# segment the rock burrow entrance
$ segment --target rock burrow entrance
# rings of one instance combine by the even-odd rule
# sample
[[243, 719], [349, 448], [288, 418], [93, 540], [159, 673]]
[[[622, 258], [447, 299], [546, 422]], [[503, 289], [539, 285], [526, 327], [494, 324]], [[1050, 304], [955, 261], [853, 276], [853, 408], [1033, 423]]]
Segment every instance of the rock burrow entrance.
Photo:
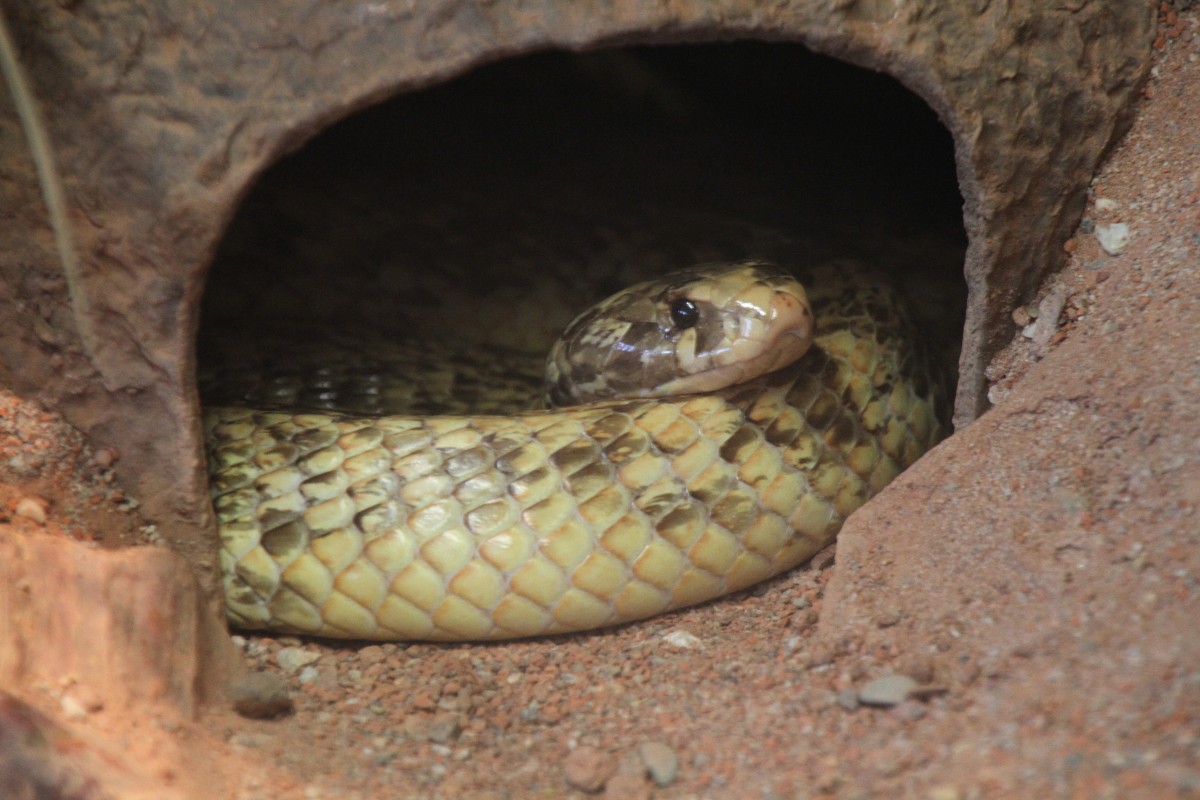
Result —
[[[492, 342], [537, 353], [587, 304], [630, 282], [701, 261], [765, 256], [797, 270], [833, 258], [853, 257], [900, 275], [928, 329], [954, 360], [963, 320], [965, 239], [950, 136], [926, 104], [888, 77], [813, 54], [800, 45], [747, 43], [602, 50], [587, 54], [548, 52], [490, 64], [441, 86], [401, 96], [338, 124], [266, 172], [247, 196], [227, 232], [208, 277], [199, 340], [232, 342], [241, 358], [274, 329], [315, 344], [353, 329], [366, 338]], [[201, 348], [201, 376], [222, 372], [230, 347]], [[273, 344], [247, 357], [266, 368], [279, 357]]]
[[[58, 409], [96, 444], [118, 453], [117, 475], [215, 601], [217, 574], [211, 509], [206, 496], [196, 400], [193, 351], [201, 297], [214, 253], [240, 201], [265, 167], [330, 123], [399, 93], [429, 86], [486, 61], [555, 47], [585, 49], [620, 43], [765, 39], [803, 42], [816, 51], [888, 72], [935, 108], [953, 137], [968, 243], [964, 269], [969, 287], [956, 421], [969, 422], [985, 408], [983, 366], [1012, 334], [1011, 311], [1032, 298], [1043, 277], [1061, 262], [1061, 248], [1084, 206], [1086, 186], [1102, 154], [1129, 121], [1130, 106], [1148, 70], [1155, 7], [1123, 0], [1104, 0], [1051, 9], [1036, 0], [973, 4], [787, 3], [766, 8], [740, 0], [623, 5], [606, 9], [534, 0], [521, 4], [429, 3], [316, 3], [268, 14], [246, 14], [239, 3], [223, 0], [187, 16], [149, 2], [98, 2], [8, 9], [18, 61], [45, 119], [45, 145], [55, 155], [78, 262], [74, 267], [60, 258], [26, 137], [0, 137], [0, 162], [9, 213], [0, 222], [0, 383]], [[6, 131], [20, 129], [15, 107], [6, 95], [0, 103]]]

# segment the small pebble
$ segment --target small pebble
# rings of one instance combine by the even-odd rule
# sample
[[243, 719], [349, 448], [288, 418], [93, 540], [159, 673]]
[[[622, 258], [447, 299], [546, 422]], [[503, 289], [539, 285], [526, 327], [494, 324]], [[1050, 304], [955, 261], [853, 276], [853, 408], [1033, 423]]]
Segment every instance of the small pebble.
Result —
[[102, 699], [90, 686], [83, 684], [78, 684], [71, 688], [68, 694], [74, 698], [89, 714], [98, 712], [103, 709], [104, 703]]
[[951, 785], [934, 786], [929, 792], [928, 796], [928, 800], [961, 800], [962, 796], [961, 792], [955, 787]]
[[1098, 198], [1095, 202], [1095, 207], [1097, 210], [1102, 212], [1113, 211], [1117, 209], [1119, 205], [1117, 202], [1109, 198]]
[[1095, 236], [1105, 252], [1111, 255], [1118, 255], [1125, 249], [1129, 242], [1130, 232], [1128, 225], [1124, 223], [1114, 223], [1110, 225], [1096, 225]]
[[668, 644], [679, 649], [687, 649], [702, 645], [702, 640], [693, 634], [685, 630], [679, 629], [675, 629], [663, 635], [663, 640]]
[[639, 754], [647, 773], [657, 786], [664, 787], [671, 785], [678, 776], [679, 761], [678, 756], [674, 749], [662, 742], [645, 742], [639, 746]]
[[81, 721], [87, 717], [87, 711], [79, 701], [71, 694], [66, 694], [60, 700], [60, 707], [64, 715], [68, 720], [75, 721]]
[[33, 495], [29, 495], [21, 498], [17, 503], [15, 509], [16, 516], [27, 518], [39, 524], [45, 524], [47, 517], [48, 502], [44, 499]]
[[836, 546], [829, 546], [819, 552], [810, 560], [809, 565], [812, 570], [819, 572], [831, 567], [835, 563], [836, 557]]
[[934, 679], [935, 675], [934, 663], [929, 656], [918, 654], [912, 654], [901, 659], [897, 664], [899, 672], [912, 678], [920, 684], [927, 684]]
[[428, 729], [428, 738], [433, 742], [440, 744], [446, 744], [458, 738], [461, 728], [457, 715], [446, 713], [440, 713], [433, 718]]
[[290, 713], [293, 707], [286, 683], [275, 674], [259, 672], [247, 674], [237, 681], [233, 689], [233, 707], [240, 715], [255, 719], [271, 719]]
[[32, 468], [23, 454], [19, 453], [8, 459], [8, 467], [21, 477], [32, 477], [37, 474], [37, 470]]
[[267, 734], [250, 732], [238, 732], [231, 735], [227, 741], [232, 745], [243, 748], [252, 749], [260, 749], [270, 746], [273, 742], [273, 737]]
[[622, 759], [612, 777], [606, 782], [604, 796], [605, 800], [649, 800], [652, 796], [652, 789], [650, 784], [646, 779], [646, 773], [644, 765], [641, 760], [636, 754], [630, 753], [626, 758]]
[[848, 711], [855, 711], [859, 706], [859, 700], [858, 695], [853, 688], [847, 688], [840, 691], [837, 696], [837, 702], [842, 708]]
[[321, 654], [305, 650], [299, 647], [284, 647], [275, 653], [275, 660], [279, 667], [287, 672], [295, 672], [319, 659]]
[[434, 711], [437, 707], [437, 700], [428, 692], [420, 689], [411, 699], [412, 706], [419, 711]]
[[917, 682], [910, 677], [903, 675], [890, 675], [869, 681], [859, 692], [858, 699], [863, 705], [878, 706], [895, 706], [905, 701], [918, 686]]
[[113, 466], [117, 458], [115, 450], [108, 448], [104, 448], [96, 451], [93, 457], [94, 464], [101, 469], [107, 469]]
[[1044, 347], [1049, 343], [1058, 326], [1058, 320], [1067, 299], [1067, 289], [1062, 286], [1057, 286], [1044, 297], [1038, 304], [1038, 313], [1034, 322], [1025, 328], [1022, 332], [1027, 338], [1031, 338], [1038, 345]]
[[414, 741], [427, 741], [429, 738], [429, 728], [431, 720], [427, 715], [412, 715], [405, 717], [401, 725], [401, 729], [407, 738]]
[[520, 712], [519, 716], [522, 721], [529, 723], [536, 723], [540, 721], [540, 703], [535, 699], [530, 701], [528, 705]]
[[387, 654], [380, 645], [371, 645], [363, 648], [357, 654], [359, 664], [365, 667], [386, 660]]
[[601, 791], [616, 769], [616, 762], [609, 754], [597, 748], [588, 746], [579, 746], [567, 756], [564, 766], [564, 775], [567, 783], [572, 787], [588, 793]]
[[817, 642], [811, 646], [807, 653], [806, 666], [810, 668], [820, 667], [830, 664], [837, 656], [837, 651], [836, 647], [826, 642]]
[[892, 608], [881, 612], [877, 615], [875, 620], [876, 624], [879, 628], [884, 628], [891, 627], [899, 623], [902, 617], [900, 610]]
[[894, 706], [890, 710], [891, 715], [899, 719], [907, 721], [915, 721], [923, 718], [926, 714], [926, 709], [921, 703], [913, 700], [906, 700]]

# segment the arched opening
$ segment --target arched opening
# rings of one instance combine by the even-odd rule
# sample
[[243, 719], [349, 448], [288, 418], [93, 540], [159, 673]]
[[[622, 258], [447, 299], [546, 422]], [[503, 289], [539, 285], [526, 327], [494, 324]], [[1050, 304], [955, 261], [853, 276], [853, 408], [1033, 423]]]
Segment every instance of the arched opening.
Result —
[[[701, 261], [755, 256], [797, 267], [847, 255], [901, 273], [938, 341], [958, 341], [964, 300], [961, 275], [965, 244], [951, 138], [928, 107], [891, 78], [814, 54], [797, 45], [748, 42], [609, 50], [583, 54], [547, 52], [487, 65], [444, 85], [397, 97], [332, 127], [264, 173], [231, 224], [208, 277], [200, 341], [225, 333], [240, 357], [266, 366], [280, 359], [276, 344], [252, 354], [258, 329], [284, 327], [301, 350], [341, 335], [472, 343], [486, 341], [539, 353], [574, 314], [593, 301], [634, 280]], [[201, 348], [201, 375], [225, 367], [231, 348]]]
[[[748, 43], [606, 51], [582, 56], [551, 52], [494, 64], [441, 87], [401, 97], [343, 122], [267, 172], [247, 197], [212, 267], [200, 333], [198, 382], [203, 403], [235, 410], [213, 429], [212, 470], [231, 620], [250, 627], [281, 621], [287, 631], [376, 638], [516, 636], [613, 624], [673, 607], [674, 591], [654, 586], [652, 604], [618, 611], [597, 594], [586, 621], [549, 597], [526, 619], [497, 626], [490, 596], [468, 613], [472, 623], [444, 616], [442, 599], [388, 599], [412, 587], [399, 579], [431, 540], [446, 536], [518, 536], [534, 565], [549, 540], [568, 527], [558, 516], [533, 526], [541, 495], [524, 491], [520, 472], [503, 459], [515, 432], [462, 422], [466, 444], [441, 443], [445, 423], [414, 423], [425, 468], [404, 473], [408, 449], [383, 442], [383, 427], [364, 435], [374, 456], [353, 467], [342, 441], [354, 423], [269, 417], [247, 426], [245, 409], [331, 410], [361, 414], [506, 414], [540, 407], [543, 362], [551, 343], [579, 312], [625, 285], [698, 263], [756, 258], [789, 268], [816, 293], [859, 269], [845, 264], [829, 275], [821, 265], [851, 259], [891, 274], [911, 300], [920, 332], [950, 365], [962, 319], [962, 231], [948, 135], [924, 105], [892, 81], [786, 45]], [[870, 354], [893, 336], [864, 317], [889, 313], [886, 299], [845, 317], [844, 337], [863, 339], [811, 369], [808, 387], [779, 402], [805, 404], [785, 418], [746, 419], [748, 441], [771, 435], [797, 498], [765, 524], [789, 524], [796, 550], [747, 555], [757, 581], [816, 552], [847, 516], [930, 445], [936, 413], [948, 424], [949, 399], [940, 394], [933, 411], [912, 397], [929, 387], [918, 353], [902, 348], [895, 362]], [[686, 506], [724, 493], [728, 481], [696, 485], [663, 465], [670, 486], [645, 496], [617, 484], [618, 459], [599, 452], [605, 434], [585, 427], [577, 441], [595, 476], [617, 502], [679, 496]], [[353, 555], [377, 537], [404, 542], [403, 553], [371, 568], [367, 595], [358, 571], [341, 583], [342, 566], [313, 565], [320, 579], [306, 577], [312, 546], [337, 532], [353, 541], [338, 551]], [[571, 447], [530, 441], [531, 467], [569, 515], [593, 495], [570, 489], [573, 467], [550, 465]], [[496, 492], [460, 502], [455, 462], [472, 451]], [[717, 567], [688, 605], [753, 583]], [[486, 505], [499, 522], [485, 534], [462, 527]], [[634, 507], [627, 524], [659, 530], [666, 523]], [[830, 308], [867, 293], [849, 285], [829, 293]], [[508, 586], [518, 568], [485, 566], [497, 586]], [[613, 572], [627, 577], [638, 554], [657, 552], [642, 543]], [[614, 524], [608, 517], [578, 534], [590, 541]], [[346, 597], [347, 615], [330, 622], [333, 595]], [[737, 448], [713, 470], [741, 469]], [[430, 529], [419, 523], [427, 506], [442, 509]], [[747, 521], [711, 519], [726, 535]], [[385, 600], [405, 610], [381, 624]], [[665, 455], [683, 446], [673, 439], [654, 446]], [[577, 562], [545, 567], [574, 575]], [[445, 460], [445, 481], [433, 480]]]

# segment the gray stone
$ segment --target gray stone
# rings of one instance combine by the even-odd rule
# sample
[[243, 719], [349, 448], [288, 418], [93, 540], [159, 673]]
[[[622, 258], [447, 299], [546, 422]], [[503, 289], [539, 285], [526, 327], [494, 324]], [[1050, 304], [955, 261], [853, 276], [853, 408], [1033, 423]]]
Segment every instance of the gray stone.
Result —
[[916, 681], [906, 675], [890, 675], [871, 680], [859, 691], [858, 698], [861, 704], [875, 706], [895, 706], [907, 700], [918, 686]]
[[671, 785], [677, 778], [679, 766], [679, 760], [676, 751], [667, 744], [660, 742], [645, 742], [639, 746], [639, 755], [646, 769], [647, 773], [657, 786], [664, 787]]
[[280, 677], [272, 673], [249, 673], [238, 680], [233, 689], [233, 708], [243, 716], [256, 719], [270, 719], [282, 716], [291, 712], [293, 707], [287, 686]]

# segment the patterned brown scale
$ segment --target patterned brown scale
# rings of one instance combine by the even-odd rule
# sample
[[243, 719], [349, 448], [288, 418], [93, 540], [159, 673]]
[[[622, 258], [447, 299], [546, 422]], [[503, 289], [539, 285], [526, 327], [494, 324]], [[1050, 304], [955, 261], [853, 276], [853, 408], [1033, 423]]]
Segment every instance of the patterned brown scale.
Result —
[[[844, 262], [810, 269], [812, 347], [795, 362], [736, 385], [687, 396], [598, 401], [557, 410], [490, 415], [424, 416], [390, 412], [386, 404], [400, 397], [422, 409], [428, 397], [366, 367], [343, 363], [325, 373], [322, 403], [336, 404], [339, 387], [347, 388], [352, 413], [247, 409], [235, 403], [207, 408], [205, 424], [229, 620], [237, 627], [366, 639], [486, 639], [538, 635], [618, 624], [733, 592], [801, 563], [831, 541], [846, 517], [936, 442], [944, 432], [942, 381], [928, 372], [900, 302], [862, 268]], [[258, 390], [250, 378], [238, 378], [237, 397], [315, 396], [290, 372]], [[766, 296], [762, 287], [740, 288], [727, 281], [705, 298], [745, 300]], [[624, 302], [660, 316], [675, 297]], [[718, 324], [709, 318], [689, 346], [708, 347]], [[763, 265], [747, 262], [766, 285], [785, 280]], [[600, 370], [588, 371], [588, 383], [608, 382]], [[742, 320], [740, 327], [758, 336], [759, 322]], [[558, 373], [551, 375], [551, 394], [562, 391]], [[376, 366], [389, 359], [371, 350]], [[625, 369], [631, 354], [614, 361]]]

